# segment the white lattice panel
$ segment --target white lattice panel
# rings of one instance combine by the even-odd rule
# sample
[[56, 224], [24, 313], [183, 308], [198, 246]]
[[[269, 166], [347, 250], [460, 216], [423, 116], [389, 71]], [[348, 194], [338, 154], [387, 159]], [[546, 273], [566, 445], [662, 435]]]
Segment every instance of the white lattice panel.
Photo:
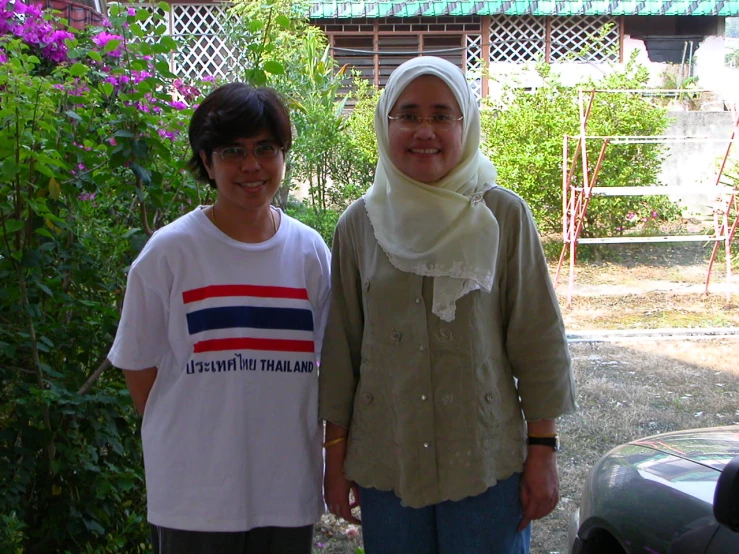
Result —
[[233, 60], [237, 58], [234, 47], [229, 44], [227, 37], [227, 21], [229, 17], [227, 4], [172, 4], [172, 34], [183, 45], [175, 56], [173, 72], [183, 77], [196, 78], [211, 76], [218, 78], [227, 78], [238, 72], [238, 68], [234, 67]]
[[482, 84], [483, 72], [485, 68], [482, 49], [482, 36], [478, 35], [466, 35], [465, 75], [470, 86], [477, 99], [480, 100], [482, 96]]
[[228, 12], [229, 4], [171, 4], [171, 12], [173, 28], [173, 35], [177, 36], [182, 35], [212, 35], [225, 32], [225, 21], [229, 17]]
[[544, 17], [524, 16], [495, 16], [490, 19], [490, 62], [523, 62], [541, 59], [545, 55], [546, 21]]
[[591, 61], [595, 62], [612, 61], [617, 61], [619, 57], [620, 33], [617, 19], [609, 16], [578, 16], [574, 17], [551, 18], [551, 42], [550, 61]]

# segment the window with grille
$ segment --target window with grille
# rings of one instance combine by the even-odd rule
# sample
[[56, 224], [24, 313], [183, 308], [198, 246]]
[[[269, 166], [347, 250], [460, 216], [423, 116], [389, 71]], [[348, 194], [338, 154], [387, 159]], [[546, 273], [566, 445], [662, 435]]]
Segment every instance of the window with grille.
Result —
[[461, 34], [407, 34], [395, 32], [391, 34], [333, 34], [332, 54], [341, 67], [345, 64], [360, 72], [362, 76], [379, 86], [384, 86], [393, 70], [402, 63], [415, 57], [420, 53], [429, 53], [446, 59], [459, 67], [464, 69], [465, 51], [465, 37]]
[[546, 24], [546, 18], [541, 17], [527, 16], [514, 17], [510, 16], [497, 16], [490, 19], [490, 62], [525, 62], [543, 59], [545, 55], [547, 29]]
[[617, 18], [606, 16], [541, 17], [529, 16], [495, 16], [490, 18], [490, 61], [519, 63], [542, 60], [549, 62], [566, 61], [590, 61], [595, 62], [618, 61], [620, 54], [620, 30]]
[[583, 16], [575, 17], [551, 18], [551, 27], [550, 36], [551, 48], [549, 61], [573, 61], [594, 62], [619, 61], [620, 34], [618, 22], [616, 18], [605, 16]]

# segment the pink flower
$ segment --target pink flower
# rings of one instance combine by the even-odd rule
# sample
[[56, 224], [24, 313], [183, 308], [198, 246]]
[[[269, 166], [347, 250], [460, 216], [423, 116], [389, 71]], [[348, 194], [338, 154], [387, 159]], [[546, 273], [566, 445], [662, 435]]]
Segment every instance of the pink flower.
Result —
[[158, 133], [160, 137], [169, 139], [170, 141], [174, 141], [176, 137], [176, 133], [174, 132], [168, 131], [162, 128], [158, 129]]
[[62, 62], [67, 60], [67, 46], [64, 40], [72, 39], [74, 35], [68, 31], [60, 30], [54, 30], [46, 35], [44, 38], [46, 45], [42, 50], [43, 55], [48, 59], [57, 62]]
[[135, 84], [137, 84], [142, 81], [152, 76], [153, 75], [149, 72], [144, 70], [140, 71], [133, 71], [131, 72], [134, 85]]
[[42, 12], [39, 6], [35, 5], [28, 5], [21, 3], [23, 2], [16, 1], [14, 5], [15, 12], [18, 14], [24, 14], [31, 17], [31, 18], [42, 19]]
[[7, 57], [5, 53], [1, 48], [0, 51], [0, 64], [8, 62], [7, 61]]
[[25, 21], [22, 25], [17, 25], [13, 32], [25, 41], [29, 45], [39, 46], [42, 44], [44, 37], [53, 32], [53, 28], [50, 23], [43, 21], [32, 21]]
[[[107, 31], [103, 31], [92, 37], [92, 40], [99, 48], [104, 49], [108, 43], [112, 40], [122, 41], [123, 37], [119, 35], [106, 32]], [[119, 58], [122, 56], [122, 46], [120, 45], [113, 50], [107, 53], [110, 57]]]
[[172, 108], [179, 110], [187, 109], [188, 105], [181, 101], [170, 101], [169, 104]]
[[136, 14], [136, 9], [131, 7], [130, 6], [127, 10], [128, 16], [135, 16]]

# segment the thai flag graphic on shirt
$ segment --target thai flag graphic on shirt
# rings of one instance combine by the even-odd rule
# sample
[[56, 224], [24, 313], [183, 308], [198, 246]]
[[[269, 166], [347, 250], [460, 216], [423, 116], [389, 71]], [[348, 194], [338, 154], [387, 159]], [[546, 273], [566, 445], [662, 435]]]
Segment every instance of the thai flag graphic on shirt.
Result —
[[183, 292], [189, 334], [195, 339], [194, 353], [247, 350], [300, 353], [314, 353], [313, 316], [306, 289], [272, 286], [244, 285], [213, 285]]

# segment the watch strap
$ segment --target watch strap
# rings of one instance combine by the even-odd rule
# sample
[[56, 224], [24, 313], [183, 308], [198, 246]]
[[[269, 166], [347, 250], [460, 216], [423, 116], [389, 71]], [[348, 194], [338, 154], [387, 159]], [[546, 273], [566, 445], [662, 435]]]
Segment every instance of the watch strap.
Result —
[[528, 445], [536, 445], [547, 446], [553, 448], [555, 452], [560, 451], [560, 444], [558, 436], [550, 437], [531, 437], [531, 436], [527, 438]]

